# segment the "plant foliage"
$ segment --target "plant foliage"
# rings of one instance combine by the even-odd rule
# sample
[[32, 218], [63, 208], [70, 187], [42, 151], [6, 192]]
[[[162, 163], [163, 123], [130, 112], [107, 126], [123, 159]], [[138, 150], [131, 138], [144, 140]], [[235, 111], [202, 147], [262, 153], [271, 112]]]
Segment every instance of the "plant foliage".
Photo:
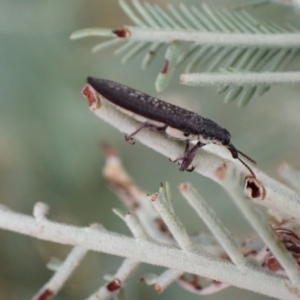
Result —
[[[142, 63], [142, 69], [146, 69], [157, 56], [162, 47], [165, 53], [166, 64], [158, 76], [155, 84], [158, 91], [165, 89], [173, 73], [178, 67], [184, 66], [184, 73], [207, 72], [238, 73], [242, 75], [248, 72], [270, 72], [270, 73], [287, 70], [295, 60], [299, 58], [300, 47], [278, 47], [267, 45], [261, 46], [249, 45], [241, 46], [215, 45], [178, 41], [169, 44], [159, 41], [141, 41], [128, 38], [122, 39], [113, 34], [113, 30], [101, 29], [86, 29], [74, 33], [71, 37], [76, 38], [94, 35], [111, 36], [110, 40], [101, 43], [93, 48], [94, 53], [107, 47], [116, 46], [115, 54], [122, 56], [122, 63], [128, 62], [140, 53], [145, 53]], [[193, 5], [189, 6], [182, 3], [176, 6], [169, 4], [166, 11], [157, 5], [146, 2], [142, 4], [137, 0], [132, 0], [130, 6], [125, 0], [119, 0], [120, 6], [137, 28], [142, 28], [182, 30], [189, 32], [199, 32], [233, 34], [237, 33], [254, 35], [260, 34], [270, 35], [296, 33], [297, 29], [290, 27], [284, 27], [269, 21], [262, 22], [256, 19], [244, 10], [229, 11], [224, 9], [215, 9], [204, 4], [199, 7]], [[244, 106], [256, 94], [261, 96], [270, 89], [270, 84], [262, 83], [258, 85], [242, 85], [234, 84], [218, 86], [218, 93], [225, 93], [225, 102], [229, 102], [239, 98], [239, 106]]]

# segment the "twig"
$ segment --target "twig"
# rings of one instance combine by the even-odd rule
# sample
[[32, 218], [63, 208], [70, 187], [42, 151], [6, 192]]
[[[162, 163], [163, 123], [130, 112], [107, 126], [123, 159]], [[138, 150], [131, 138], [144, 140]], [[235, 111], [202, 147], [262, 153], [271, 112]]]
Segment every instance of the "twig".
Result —
[[264, 271], [255, 266], [247, 267], [243, 270], [242, 275], [238, 268], [228, 261], [213, 257], [201, 251], [194, 253], [185, 251], [146, 240], [146, 241], [137, 241], [132, 238], [107, 231], [101, 231], [90, 228], [82, 228], [63, 224], [59, 224], [51, 221], [39, 222], [32, 217], [13, 212], [2, 206], [0, 209], [0, 228], [35, 237], [44, 240], [51, 241], [63, 244], [83, 246], [87, 249], [111, 254], [134, 259], [143, 262], [175, 269], [220, 281], [279, 299], [288, 300], [298, 299], [299, 291], [287, 278]]
[[[181, 41], [192, 42], [197, 44], [206, 45], [238, 46], [264, 47], [269, 48], [273, 47], [280, 48], [287, 48], [300, 47], [300, 33], [275, 33], [271, 34], [251, 33], [238, 33], [204, 32], [200, 32], [189, 30], [154, 28], [149, 28], [129, 26], [123, 26], [125, 27], [113, 31], [118, 37], [125, 38], [129, 40], [155, 42], [170, 43], [174, 41]], [[80, 31], [84, 33], [84, 30]]]
[[151, 202], [152, 200], [154, 206], [160, 215], [167, 226], [180, 247], [184, 250], [192, 250], [192, 244], [186, 230], [175, 214], [161, 198], [159, 194], [155, 194], [151, 196]]
[[75, 246], [68, 255], [66, 259], [64, 260], [63, 264], [59, 266], [59, 268], [51, 278], [38, 292], [32, 299], [35, 300], [45, 299], [49, 299], [56, 295], [64, 285], [65, 283], [72, 274], [78, 265], [85, 256], [88, 250], [81, 246]]
[[121, 291], [121, 287], [122, 289], [126, 284], [131, 275], [135, 272], [140, 263], [134, 259], [126, 258], [122, 263], [122, 264], [118, 270], [114, 275], [112, 280], [108, 283], [100, 288], [99, 290], [85, 300], [107, 300], [111, 299]]
[[183, 272], [178, 270], [170, 269], [169, 269], [165, 271], [160, 275], [159, 275], [155, 281], [154, 288], [158, 293], [161, 293], [169, 287], [174, 281], [178, 280], [179, 277], [182, 276]]
[[238, 180], [233, 173], [231, 179], [226, 180], [227, 182], [226, 189], [228, 193], [234, 201], [244, 216], [249, 222], [268, 247], [273, 254], [280, 263], [284, 270], [293, 283], [299, 286], [300, 282], [300, 272], [299, 267], [292, 255], [287, 250], [284, 245], [280, 242], [279, 238], [259, 211], [254, 207], [250, 203], [241, 192], [240, 188], [238, 184]]
[[291, 166], [285, 163], [280, 166], [279, 167], [279, 172], [280, 176], [292, 186], [296, 191], [300, 192], [300, 172]]
[[[141, 262], [133, 258], [128, 258], [123, 261], [121, 266], [118, 270], [114, 275], [111, 281], [107, 284], [103, 286], [96, 292], [86, 300], [108, 300], [116, 296], [127, 283], [129, 279], [133, 274], [136, 270]], [[147, 235], [142, 226], [138, 220], [135, 216], [129, 213], [124, 215], [119, 211], [115, 210], [114, 212], [123, 219], [131, 231], [136, 240], [148, 240]]]
[[[42, 287], [32, 299], [34, 300], [49, 299], [56, 295], [61, 289], [77, 267], [88, 251], [89, 250], [85, 248], [80, 246], [75, 246], [68, 255], [67, 257], [47, 283]], [[41, 202], [35, 204], [33, 211], [33, 214], [36, 220], [41, 224], [44, 222], [48, 222], [46, 216], [50, 208], [45, 204]], [[104, 229], [98, 224], [93, 224], [90, 228], [99, 229]]]
[[188, 202], [205, 223], [209, 229], [223, 247], [226, 252], [234, 264], [241, 266], [246, 264], [247, 260], [242, 253], [236, 241], [235, 241], [230, 233], [206, 202], [197, 192], [190, 184], [180, 184], [180, 190], [182, 194]]
[[[257, 175], [258, 180], [254, 180], [247, 177], [244, 184], [249, 197], [255, 202], [261, 205], [275, 209], [283, 214], [299, 219], [300, 213], [300, 198], [295, 192], [284, 185], [267, 176], [257, 169], [252, 167]], [[223, 151], [221, 147], [208, 145], [203, 148], [199, 149], [193, 163], [195, 167], [194, 171], [215, 181], [224, 186], [225, 184], [224, 179], [230, 170], [235, 170], [243, 176], [247, 170], [237, 161], [232, 159], [227, 153]], [[130, 134], [139, 128], [141, 124], [128, 116], [121, 112], [107, 101], [97, 98], [99, 97], [90, 86], [86, 86], [83, 92], [88, 97], [90, 108], [93, 113], [119, 130], [126, 134]], [[178, 158], [183, 152], [184, 148], [184, 144], [167, 138], [160, 134], [147, 130], [143, 130], [134, 137], [145, 145], [164, 155], [169, 158], [174, 159]]]
[[135, 185], [135, 184], [124, 168], [121, 161], [116, 152], [113, 148], [106, 144], [102, 146], [106, 157], [106, 163], [103, 169], [103, 175], [109, 182], [113, 190], [120, 198], [128, 210], [134, 212], [141, 223], [148, 236], [159, 242], [175, 246], [176, 242], [171, 235], [162, 221], [159, 215], [148, 198], [147, 193]]
[[231, 85], [240, 86], [251, 85], [253, 86], [265, 84], [267, 85], [282, 84], [300, 84], [300, 72], [238, 72], [233, 73], [199, 73], [181, 74], [180, 81], [182, 84], [194, 86], [221, 85]]

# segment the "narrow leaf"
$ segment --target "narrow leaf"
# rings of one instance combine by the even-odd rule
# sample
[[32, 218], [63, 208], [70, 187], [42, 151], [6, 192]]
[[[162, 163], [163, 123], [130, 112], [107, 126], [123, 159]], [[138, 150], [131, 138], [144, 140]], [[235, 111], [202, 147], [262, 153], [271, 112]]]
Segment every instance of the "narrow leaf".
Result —
[[136, 44], [130, 51], [129, 51], [125, 54], [121, 61], [122, 63], [126, 63], [135, 56], [137, 55], [147, 47], [148, 47], [150, 43], [142, 43], [144, 42]]
[[165, 65], [163, 69], [159, 74], [156, 80], [155, 85], [157, 91], [161, 91], [165, 89], [169, 82], [171, 77], [174, 72], [176, 65], [176, 63], [180, 54], [180, 49], [178, 44], [176, 43], [172, 43], [168, 48], [165, 55]]
[[226, 97], [225, 95], [224, 103], [228, 103], [234, 100], [239, 96], [243, 89], [243, 87], [239, 86], [231, 86], [228, 91]]
[[241, 94], [238, 103], [238, 105], [241, 109], [241, 107], [245, 107], [253, 96], [254, 95], [257, 88], [256, 86], [252, 87], [248, 87], [244, 88]]
[[127, 3], [127, 2], [123, 0], [119, 0], [119, 4], [120, 6], [128, 17], [133, 21], [133, 23], [137, 25], [142, 27], [147, 25], [135, 14], [135, 13]]
[[94, 36], [109, 37], [115, 37], [115, 35], [112, 31], [111, 29], [103, 28], [88, 28], [80, 30], [74, 32], [70, 35], [70, 39], [73, 40], [88, 37]]
[[147, 69], [148, 67], [151, 63], [157, 54], [159, 48], [163, 45], [159, 43], [153, 43], [147, 52], [142, 62], [142, 64], [141, 66], [143, 70]]
[[95, 53], [100, 51], [106, 48], [116, 45], [120, 43], [121, 43], [123, 42], [119, 39], [111, 39], [113, 40], [109, 40], [98, 44], [92, 48], [92, 52]]

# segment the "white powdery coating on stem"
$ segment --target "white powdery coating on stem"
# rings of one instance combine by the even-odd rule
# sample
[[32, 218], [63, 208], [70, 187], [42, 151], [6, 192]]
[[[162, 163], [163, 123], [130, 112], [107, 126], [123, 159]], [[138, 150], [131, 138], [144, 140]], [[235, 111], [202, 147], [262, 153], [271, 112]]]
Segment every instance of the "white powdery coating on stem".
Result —
[[156, 279], [155, 284], [155, 290], [160, 293], [164, 291], [167, 288], [175, 281], [181, 276], [183, 275], [183, 272], [181, 271], [176, 270], [172, 269], [169, 269], [164, 272]]
[[49, 211], [49, 206], [46, 204], [42, 202], [37, 202], [34, 206], [33, 213], [34, 217], [38, 220], [42, 220], [46, 219], [47, 215]]
[[[84, 257], [88, 250], [80, 246], [75, 246], [69, 254], [68, 256], [59, 268], [52, 277], [38, 292], [31, 300], [36, 300], [41, 299], [41, 296], [46, 293], [47, 294], [50, 292], [52, 296], [56, 295], [60, 290], [71, 275]], [[50, 300], [50, 296], [46, 298]]]
[[[294, 191], [282, 184], [264, 174], [256, 168], [252, 167], [258, 179], [266, 191], [266, 195], [263, 200], [253, 198], [252, 200], [257, 203], [276, 210], [281, 213], [295, 218], [296, 220], [300, 220], [300, 198]], [[231, 159], [225, 159], [212, 152], [213, 150], [208, 151], [205, 149], [213, 149], [207, 146], [204, 148], [199, 149], [192, 164], [196, 166], [194, 171], [215, 181], [224, 186], [224, 182], [217, 175], [216, 171], [226, 164], [227, 168], [224, 172], [228, 172], [229, 169], [234, 169], [247, 174], [245, 168], [239, 161]], [[145, 129], [134, 136], [136, 140], [173, 160], [181, 156], [184, 150], [184, 144], [167, 138], [160, 134]], [[125, 134], [130, 134], [140, 127], [142, 124], [136, 121], [119, 111], [108, 102], [103, 100], [99, 109], [96, 102], [90, 108], [95, 114]]]
[[299, 192], [300, 192], [300, 174], [299, 170], [294, 169], [293, 167], [285, 163], [279, 167], [279, 173], [282, 178], [290, 184], [293, 188]]
[[280, 241], [278, 237], [274, 231], [263, 217], [261, 213], [254, 207], [251, 204], [240, 191], [238, 184], [233, 184], [234, 180], [227, 180], [227, 191], [244, 216], [256, 231], [257, 233], [262, 239], [279, 262], [282, 267], [286, 272], [291, 281], [299, 286], [300, 282], [300, 272], [299, 267], [297, 263], [291, 254]]
[[117, 294], [121, 291], [119, 290], [124, 287], [130, 277], [135, 271], [138, 267], [140, 263], [134, 259], [126, 258], [123, 262], [121, 266], [115, 274], [113, 279], [112, 282], [115, 281], [121, 286], [114, 291], [110, 291], [107, 287], [107, 285], [102, 286], [98, 291], [86, 299], [87, 300], [107, 300], [111, 299]]
[[76, 31], [71, 34], [70, 39], [73, 40], [87, 37], [96, 36], [106, 37], [107, 36], [113, 37], [115, 36], [112, 31], [111, 29], [104, 28], [100, 28], [96, 27], [98, 28], [88, 28]]
[[[93, 113], [123, 133], [130, 134], [139, 128], [142, 124], [123, 113], [116, 108], [107, 101], [101, 98], [101, 104], [98, 109], [98, 103], [94, 103], [90, 108]], [[184, 151], [184, 143], [175, 141], [155, 132], [145, 129], [136, 134], [134, 138], [143, 144], [166, 156], [173, 160], [181, 156]], [[224, 159], [205, 149], [200, 148], [193, 162], [196, 166], [195, 171], [220, 183], [220, 179], [216, 176], [215, 171], [222, 166], [225, 162], [229, 165], [237, 167], [241, 170], [247, 172], [241, 164], [237, 163], [235, 164], [231, 161]]]
[[168, 228], [177, 242], [180, 247], [184, 250], [191, 250], [193, 247], [187, 232], [182, 224], [178, 219], [174, 212], [170, 210], [168, 206], [162, 201], [161, 200], [159, 195], [158, 194], [154, 194], [151, 198], [152, 201], [154, 206]]
[[[146, 192], [137, 187], [124, 168], [121, 161], [112, 148], [106, 148], [106, 163], [103, 169], [103, 175], [111, 184], [114, 191], [123, 202], [126, 207], [130, 210], [133, 209], [136, 216], [139, 220], [144, 230], [148, 236], [159, 242], [174, 245], [176, 243], [173, 238], [160, 229], [157, 223], [157, 221], [160, 217], [149, 200]], [[137, 207], [133, 207], [135, 202]], [[125, 219], [123, 215], [121, 219]]]
[[236, 71], [236, 73], [199, 73], [181, 74], [180, 81], [182, 84], [194, 86], [196, 85], [200, 86], [215, 85], [229, 85], [242, 86], [249, 85], [253, 86], [265, 84], [269, 85], [280, 84], [300, 84], [300, 72], [248, 72], [250, 73]]
[[252, 33], [238, 33], [204, 32], [175, 29], [165, 29], [145, 28], [129, 26], [124, 27], [128, 35], [127, 39], [138, 41], [148, 41], [168, 43], [175, 41], [182, 41], [193, 42], [197, 44], [206, 45], [238, 46], [269, 47], [267, 48], [276, 47], [285, 48], [300, 47], [300, 33], [274, 33], [270, 34]]
[[88, 228], [83, 228], [46, 221], [42, 224], [31, 217], [17, 213], [1, 207], [0, 210], [0, 228], [35, 237], [44, 240], [71, 245], [82, 245], [87, 249], [124, 257], [132, 258], [139, 261], [151, 264], [175, 269], [220, 281], [279, 299], [286, 300], [299, 300], [300, 290], [290, 282], [287, 278], [265, 271], [258, 267], [252, 266], [246, 266], [242, 271], [231, 263], [227, 261], [213, 257], [201, 251], [194, 253], [148, 241], [138, 242], [131, 238], [107, 231], [101, 231]]
[[148, 238], [146, 232], [143, 227], [139, 220], [138, 221], [137, 217], [130, 213], [128, 215], [127, 213], [124, 219], [126, 223], [133, 235], [136, 239], [146, 239]]
[[220, 291], [229, 287], [229, 285], [225, 283], [215, 282], [213, 282], [207, 286], [198, 290], [195, 289], [195, 287], [185, 281], [179, 280], [178, 282], [182, 288], [183, 288], [194, 294], [201, 295], [210, 295], [214, 293], [220, 292]]
[[236, 265], [244, 265], [247, 261], [237, 243], [231, 235], [227, 229], [222, 223], [215, 213], [209, 206], [206, 202], [190, 184], [181, 184], [180, 188], [181, 194], [185, 197], [187, 201], [200, 217], [222, 246], [232, 261]]
[[[107, 284], [103, 286], [86, 300], [108, 300], [112, 298], [119, 293], [124, 286], [125, 286], [129, 279], [136, 270], [140, 264], [140, 261], [132, 258], [129, 258], [124, 260], [121, 266], [115, 274], [112, 280]], [[144, 239], [145, 240], [148, 238], [146, 233], [138, 219], [132, 214], [128, 212], [123, 219], [126, 223], [136, 240]], [[109, 284], [115, 287], [113, 288], [109, 288]]]

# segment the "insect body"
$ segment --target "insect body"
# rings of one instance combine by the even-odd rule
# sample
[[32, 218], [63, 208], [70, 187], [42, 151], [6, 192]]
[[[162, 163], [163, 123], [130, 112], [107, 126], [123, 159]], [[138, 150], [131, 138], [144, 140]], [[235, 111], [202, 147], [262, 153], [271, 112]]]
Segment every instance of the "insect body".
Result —
[[[189, 168], [193, 160], [199, 147], [203, 147], [207, 144], [216, 144], [227, 148], [231, 153], [232, 157], [241, 161], [255, 178], [255, 175], [249, 166], [239, 158], [239, 153], [255, 164], [255, 162], [237, 149], [231, 144], [231, 137], [229, 132], [214, 122], [188, 110], [166, 102], [131, 88], [115, 82], [107, 80], [88, 77], [87, 81], [100, 95], [115, 105], [119, 109], [133, 117], [139, 121], [143, 122], [143, 125], [130, 135], [125, 137], [127, 141], [131, 141], [134, 135], [142, 129], [145, 128], [163, 133], [170, 138], [183, 141], [187, 144], [182, 157], [177, 158], [174, 162], [181, 161], [179, 168], [180, 171], [192, 171], [195, 167]], [[198, 142], [190, 148], [190, 141]]]

